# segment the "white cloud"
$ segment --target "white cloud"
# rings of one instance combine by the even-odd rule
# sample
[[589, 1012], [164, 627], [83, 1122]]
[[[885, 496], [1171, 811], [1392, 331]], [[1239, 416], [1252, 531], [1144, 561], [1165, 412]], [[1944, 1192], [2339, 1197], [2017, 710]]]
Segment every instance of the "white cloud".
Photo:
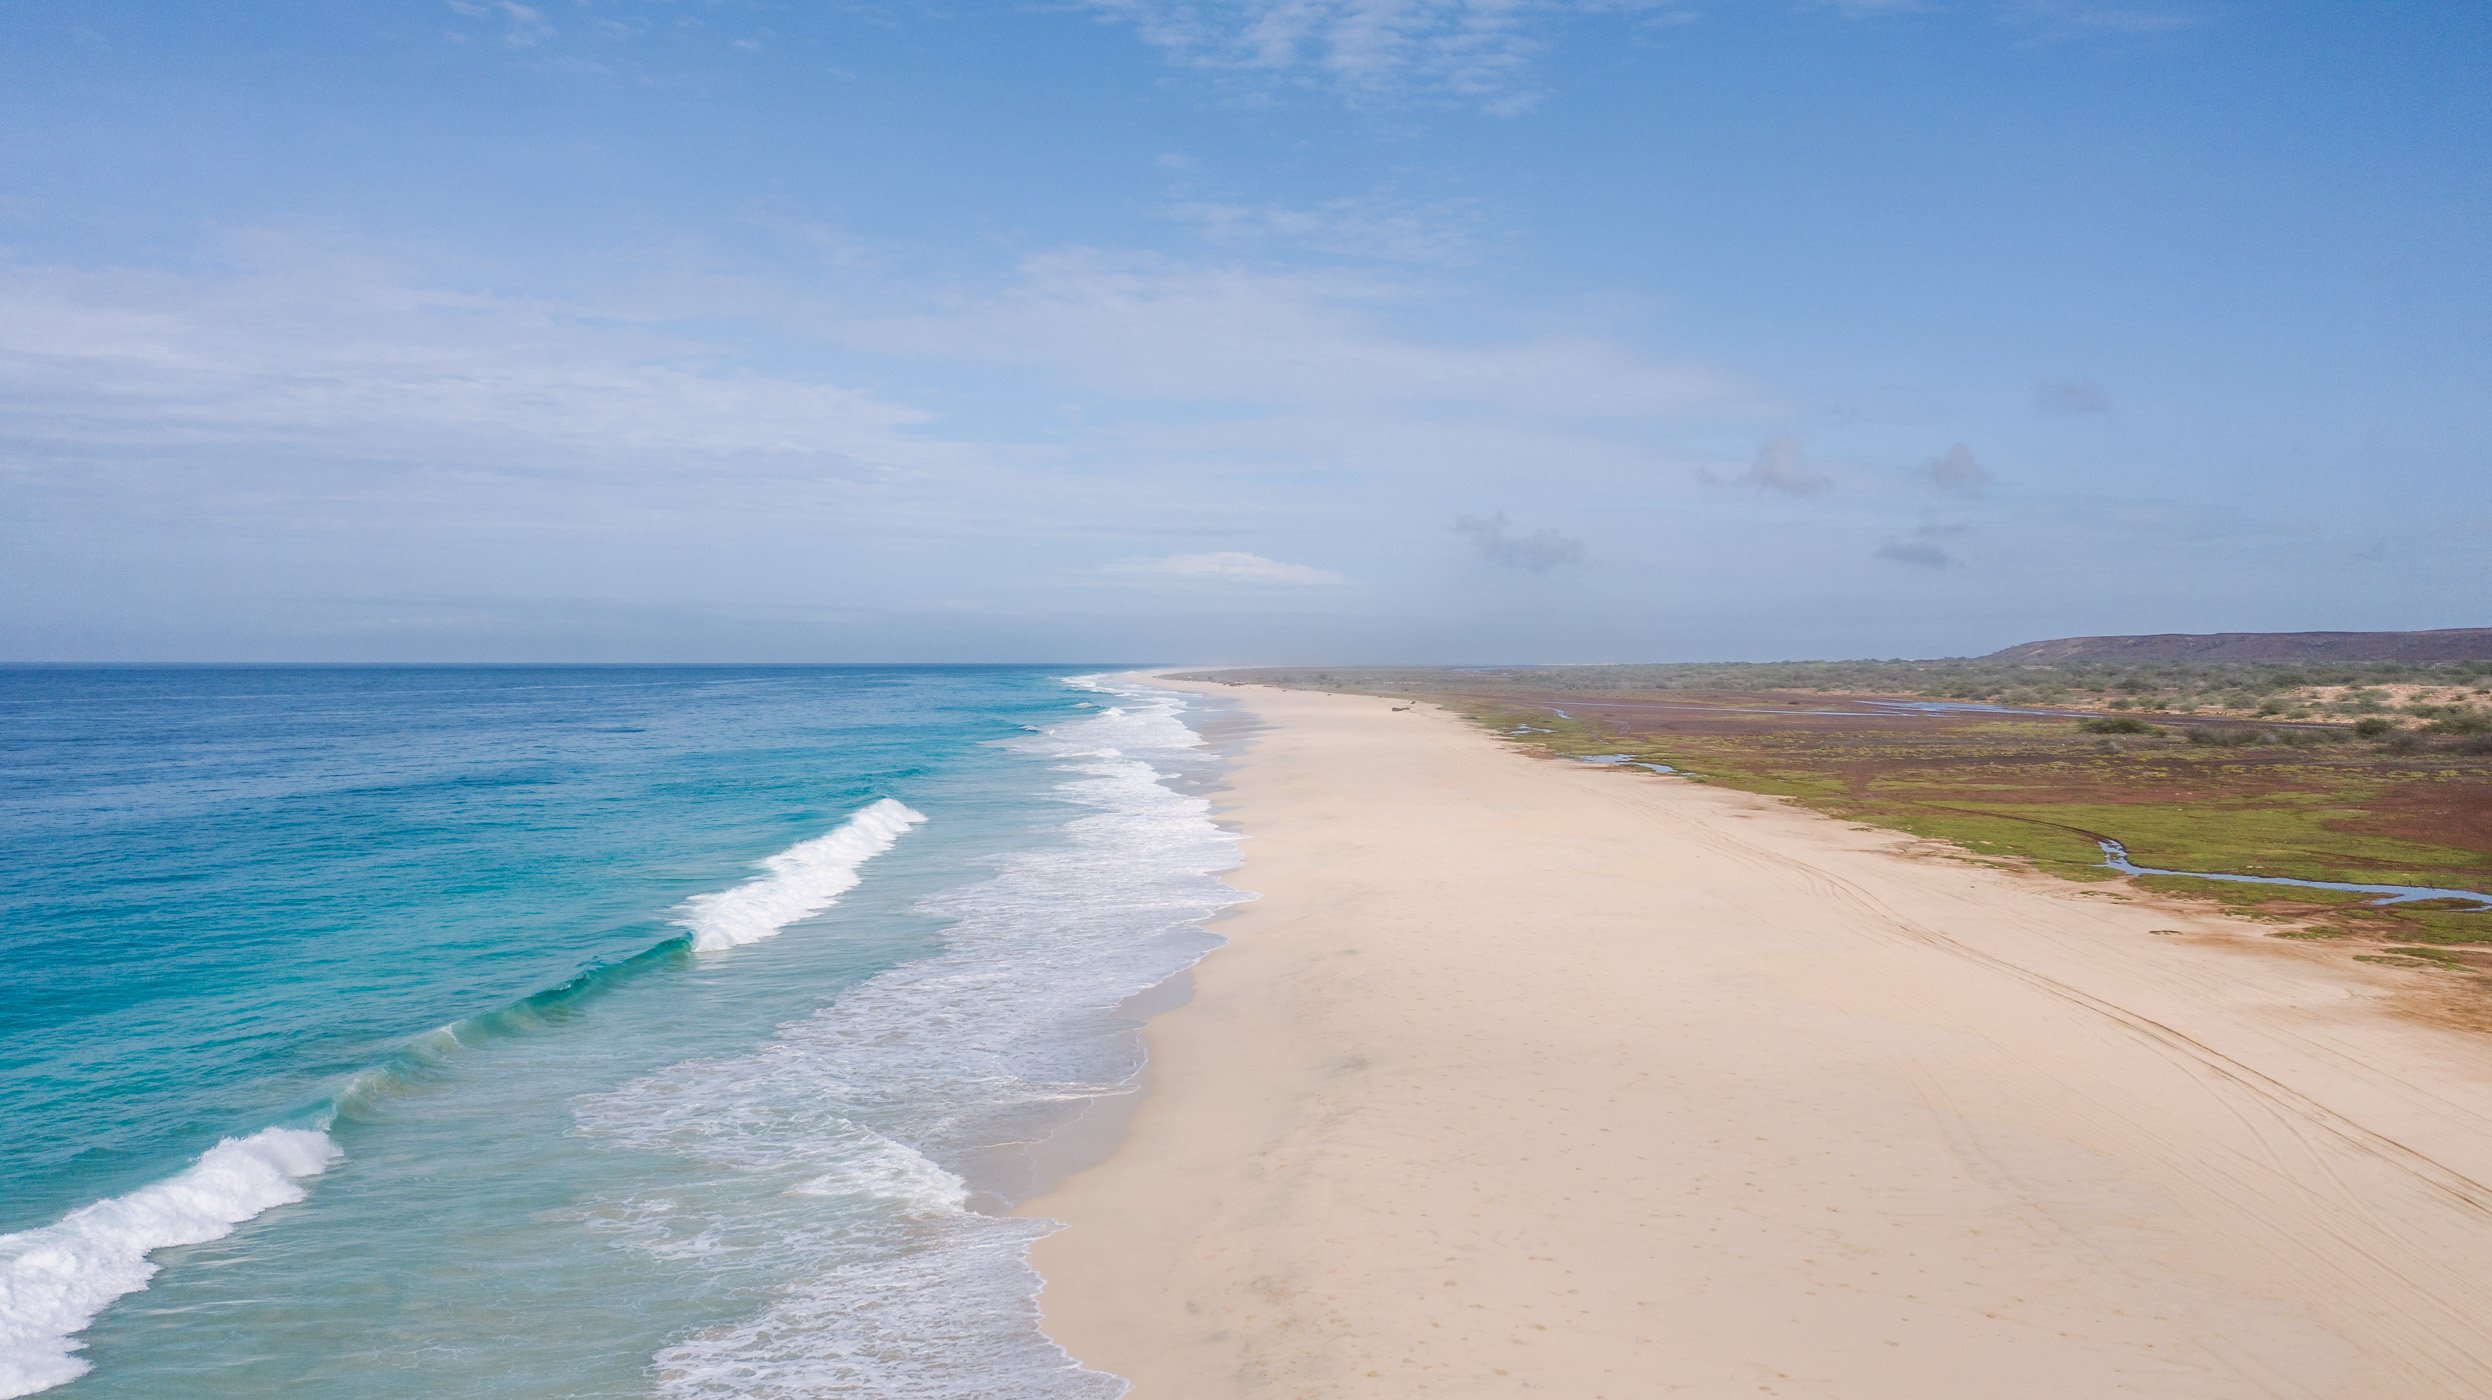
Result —
[[1790, 437], [1773, 437], [1762, 444], [1743, 480], [1750, 486], [1796, 496], [1811, 495], [1823, 491], [1831, 484], [1830, 479], [1810, 468], [1800, 442]]
[[[816, 257], [810, 230], [783, 230], [788, 263], [723, 259], [698, 247], [643, 249], [575, 263], [562, 275], [501, 273], [531, 293], [491, 291], [494, 276], [432, 250], [380, 252], [327, 235], [245, 234], [197, 251], [185, 270], [0, 261], [0, 517], [113, 498], [152, 515], [405, 535], [435, 529], [573, 536], [815, 531], [822, 540], [1017, 542], [996, 570], [1063, 578], [1077, 562], [1192, 528], [1213, 501], [1237, 529], [1366, 546], [1373, 533], [1343, 527], [1413, 493], [1435, 502], [1514, 490], [1521, 461], [1536, 486], [1642, 470], [1656, 431], [1750, 420], [1755, 395], [1716, 372], [1655, 357], [1619, 337], [1538, 326], [1501, 334], [1446, 288], [1395, 274], [1290, 273], [1080, 250], [1035, 258], [991, 288], [931, 290], [889, 256]], [[1408, 516], [1409, 550], [1441, 530], [1439, 505]]]
[[1194, 582], [1302, 586], [1327, 586], [1347, 581], [1341, 574], [1309, 566], [1278, 561], [1254, 553], [1225, 551], [1167, 556], [1159, 559], [1132, 561], [1113, 567], [1115, 572]]
[[[441, 614], [433, 588], [484, 575], [523, 592], [559, 575], [583, 588], [891, 605], [910, 570], [875, 570], [876, 561], [947, 559], [961, 595], [992, 608], [1086, 605], [1159, 611], [1261, 605], [1279, 593], [1330, 609], [1371, 607], [1443, 561], [1448, 502], [1642, 479], [1673, 433], [1747, 432], [1752, 394], [1719, 374], [1659, 358], [1628, 340], [1551, 320], [1500, 331], [1467, 298], [1402, 274], [1304, 274], [1080, 251], [1038, 258], [985, 288], [933, 289], [894, 255], [817, 257], [803, 231], [782, 230], [779, 259], [671, 245], [576, 260], [557, 271], [479, 267], [438, 249], [377, 251], [330, 236], [256, 234], [195, 251], [181, 269], [13, 263], [0, 255], [0, 523], [15, 549], [44, 522], [109, 520], [80, 546], [100, 559], [106, 535], [153, 554], [177, 547], [324, 589], [397, 589], [415, 614]], [[1508, 529], [1514, 568], [1563, 567], [1565, 537]], [[1300, 540], [1295, 556], [1205, 551], [1207, 517], [1243, 541]], [[1360, 558], [1356, 581], [1316, 565]]]
[[563, 300], [472, 291], [418, 266], [299, 240], [263, 240], [212, 273], [0, 263], [0, 517], [78, 516], [103, 501], [134, 530], [138, 516], [210, 529], [248, 521], [286, 541], [484, 531], [496, 537], [642, 537], [815, 527], [897, 540], [978, 531], [1031, 535], [1035, 503], [1090, 497], [1011, 474], [1027, 450], [944, 439], [921, 408], [816, 375], [772, 370], [654, 321]]
[[241, 261], [222, 276], [0, 263], [0, 395], [18, 439], [107, 446], [304, 448], [366, 460], [462, 461], [523, 451], [534, 460], [688, 459], [732, 455], [823, 457], [892, 446], [923, 412], [838, 385], [758, 373], [653, 325], [592, 319], [556, 301], [447, 289], [384, 259], [280, 240], [238, 248]]
[[1991, 474], [1973, 455], [1965, 444], [1957, 443], [1922, 465], [1921, 474], [1941, 490], [1961, 495], [1978, 496], [1984, 492], [1992, 480]]
[[1525, 111], [1537, 96], [1529, 84], [1529, 64], [1541, 45], [1530, 24], [1553, 14], [1594, 7], [1525, 0], [1092, 0], [1099, 13], [1132, 24], [1144, 39], [1185, 64], [1326, 85], [1355, 100], [1431, 96], [1467, 100], [1499, 114]]

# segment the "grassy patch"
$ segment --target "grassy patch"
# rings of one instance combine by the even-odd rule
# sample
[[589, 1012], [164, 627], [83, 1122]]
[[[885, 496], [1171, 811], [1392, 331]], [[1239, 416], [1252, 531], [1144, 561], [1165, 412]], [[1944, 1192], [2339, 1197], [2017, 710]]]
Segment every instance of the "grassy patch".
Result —
[[[1568, 668], [1492, 673], [1407, 670], [1321, 673], [1322, 688], [1431, 698], [1499, 733], [1562, 758], [1618, 754], [1679, 769], [1703, 781], [1786, 798], [1844, 819], [1952, 842], [1981, 859], [2017, 859], [2070, 880], [2111, 881], [2096, 839], [2119, 840], [2137, 864], [2168, 869], [2492, 891], [2492, 754], [2474, 752], [2476, 696], [2440, 699], [2366, 741], [2354, 724], [2176, 718], [1915, 710], [1891, 703], [1930, 693], [2009, 702], [2066, 699], [2074, 687], [2028, 676], [2021, 691], [1951, 683], [1924, 663], [1864, 663], [1852, 668]], [[2492, 915], [2426, 905], [2372, 908], [2369, 895], [2147, 876], [2138, 883], [2158, 894], [2210, 902], [2301, 936], [2354, 938], [2413, 949], [2492, 942]], [[2387, 689], [2344, 685], [2316, 699], [2277, 676], [2216, 668], [2203, 677], [2103, 678], [2095, 691], [2163, 701], [2178, 693], [2239, 713], [2384, 705]], [[1704, 689], [1696, 680], [1773, 671], [1810, 689]], [[1882, 668], [1919, 684], [1848, 696], [1830, 688]], [[2401, 681], [2381, 673], [2377, 686], [2458, 679], [2409, 669]]]
[[2353, 955], [2356, 961], [2385, 965], [2458, 971], [2473, 971], [2471, 967], [2459, 957], [2442, 947], [2398, 946], [2386, 948], [2377, 953]]

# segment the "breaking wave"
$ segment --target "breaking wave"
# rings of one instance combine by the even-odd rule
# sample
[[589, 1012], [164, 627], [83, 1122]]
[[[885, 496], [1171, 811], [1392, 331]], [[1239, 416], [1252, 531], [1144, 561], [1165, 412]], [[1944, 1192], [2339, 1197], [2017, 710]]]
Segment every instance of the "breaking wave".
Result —
[[352, 1076], [337, 1094], [308, 1116], [319, 1128], [271, 1127], [245, 1137], [223, 1139], [187, 1170], [132, 1192], [81, 1207], [48, 1226], [0, 1237], [0, 1400], [29, 1395], [66, 1383], [89, 1371], [78, 1336], [115, 1299], [145, 1289], [160, 1266], [149, 1257], [157, 1250], [214, 1241], [269, 1209], [303, 1200], [307, 1182], [345, 1155], [326, 1130], [342, 1116], [356, 1116], [379, 1100], [422, 1083], [449, 1057], [474, 1044], [545, 1028], [620, 983], [697, 954], [756, 942], [829, 908], [860, 882], [862, 866], [927, 817], [887, 797], [862, 808], [836, 829], [764, 860], [765, 874], [736, 887], [690, 899], [680, 924], [688, 931], [619, 961], [600, 964], [555, 987], [416, 1037], [388, 1060]]
[[993, 1181], [996, 1153], [1045, 1138], [1086, 1102], [1128, 1090], [1140, 1066], [1139, 1040], [1119, 1005], [1189, 966], [1218, 942], [1200, 923], [1243, 896], [1217, 878], [1237, 863], [1236, 838], [1213, 823], [1208, 800], [1173, 781], [1217, 765], [1170, 692], [1090, 678], [1071, 683], [1112, 703], [1005, 745], [1049, 762], [1060, 776], [1050, 795], [1073, 810], [1049, 845], [998, 856], [994, 876], [926, 898], [918, 908], [948, 920], [938, 952], [867, 978], [749, 1053], [685, 1061], [574, 1105], [578, 1128], [621, 1149], [661, 1152], [694, 1166], [697, 1185], [604, 1204], [597, 1221], [622, 1243], [689, 1266], [749, 1279], [756, 1268], [782, 1282], [751, 1314], [683, 1336], [651, 1358], [658, 1393], [690, 1400], [856, 1393], [916, 1400], [1108, 1400], [1125, 1392], [1122, 1379], [1082, 1367], [1040, 1331], [1027, 1247], [1054, 1227], [974, 1208], [1010, 1192]]
[[822, 912], [859, 883], [862, 864], [891, 849], [901, 835], [927, 818], [898, 801], [886, 797], [857, 812], [843, 826], [824, 836], [797, 845], [763, 862], [768, 874], [731, 889], [693, 898], [681, 923], [691, 934], [694, 951], [716, 951], [773, 937], [791, 923]]
[[27, 1396], [69, 1381], [88, 1371], [77, 1336], [113, 1300], [145, 1288], [159, 1267], [149, 1256], [157, 1250], [217, 1240], [266, 1210], [303, 1199], [305, 1179], [322, 1174], [343, 1155], [322, 1130], [271, 1127], [248, 1137], [224, 1139], [181, 1174], [78, 1209], [49, 1226], [0, 1237], [0, 1397]]

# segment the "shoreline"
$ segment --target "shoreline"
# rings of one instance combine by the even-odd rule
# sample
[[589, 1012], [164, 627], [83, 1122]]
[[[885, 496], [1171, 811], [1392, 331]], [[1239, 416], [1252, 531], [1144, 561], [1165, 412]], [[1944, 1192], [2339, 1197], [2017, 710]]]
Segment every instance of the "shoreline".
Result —
[[[1054, 1190], [1072, 1175], [1103, 1162], [1123, 1139], [1134, 1111], [1147, 1095], [1149, 1074], [1148, 1031], [1151, 1023], [1193, 1001], [1199, 959], [1114, 1005], [1107, 1015], [1136, 1049], [1136, 1069], [1118, 1088], [1083, 1099], [1036, 1137], [993, 1143], [972, 1154], [961, 1169], [972, 1209], [1003, 1217], [1026, 1217], [1028, 1202]], [[1255, 734], [1257, 722], [1236, 705], [1217, 705], [1197, 731], [1206, 745], [1231, 766]], [[1237, 825], [1218, 802], [1226, 780], [1205, 784], [1187, 777], [1176, 790], [1204, 797], [1211, 805], [1210, 819], [1216, 827], [1234, 833]], [[1196, 925], [1216, 941], [1203, 956], [1213, 955], [1227, 945], [1220, 927], [1256, 896], [1240, 888], [1240, 898]], [[1170, 683], [1154, 672], [1115, 673], [1115, 679], [1186, 692], [1193, 701], [1224, 699], [1182, 683]], [[1222, 881], [1237, 889], [1229, 871]]]
[[1740, 793], [1535, 760], [1432, 706], [1153, 679], [1240, 702], [1263, 727], [1232, 768], [1224, 815], [1254, 837], [1230, 883], [1264, 896], [1226, 911], [1188, 1002], [1144, 1026], [1145, 1064], [1105, 1156], [1024, 1199], [1016, 1212], [1066, 1224], [1032, 1251], [1046, 1330], [1085, 1364], [1130, 1378], [1135, 1397], [1745, 1393], [1846, 1395], [2460, 1395], [2492, 1391], [2492, 1341], [2471, 1282], [2492, 1274], [2492, 1055], [2481, 1038], [2397, 1019], [2398, 976], [2326, 966], [2222, 916], [1914, 854], [1917, 843]]

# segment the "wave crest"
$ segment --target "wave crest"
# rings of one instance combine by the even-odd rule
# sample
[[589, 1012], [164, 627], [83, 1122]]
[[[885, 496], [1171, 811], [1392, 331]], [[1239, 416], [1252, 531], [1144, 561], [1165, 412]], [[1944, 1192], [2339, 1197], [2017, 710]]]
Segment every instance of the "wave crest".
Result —
[[[273, 1126], [245, 1137], [224, 1139], [182, 1172], [124, 1195], [81, 1207], [48, 1226], [0, 1237], [0, 1400], [15, 1400], [66, 1383], [89, 1371], [78, 1336], [113, 1300], [144, 1289], [161, 1267], [148, 1257], [156, 1250], [213, 1241], [269, 1209], [304, 1199], [304, 1180], [321, 1174], [345, 1155], [326, 1131]], [[771, 937], [790, 924], [825, 910], [861, 881], [860, 868], [927, 817], [887, 797], [870, 804], [826, 835], [800, 843], [761, 862], [765, 874], [731, 889], [692, 898], [681, 921], [695, 952], [725, 949]], [[324, 1127], [421, 1078], [474, 1040], [519, 1033], [621, 981], [680, 957], [686, 939], [674, 938], [619, 963], [600, 965], [564, 984], [417, 1037], [387, 1063], [357, 1073], [320, 1111]]]
[[860, 881], [860, 866], [888, 850], [907, 829], [928, 819], [895, 799], [883, 798], [854, 814], [845, 824], [825, 835], [794, 846], [762, 862], [767, 873], [734, 888], [689, 899], [680, 925], [690, 932], [695, 952], [717, 951], [774, 937], [788, 925], [827, 909]]
[[148, 1256], [156, 1250], [217, 1240], [268, 1209], [303, 1199], [302, 1179], [321, 1174], [344, 1155], [325, 1132], [278, 1127], [219, 1142], [189, 1168], [171, 1178], [75, 1210], [49, 1226], [0, 1237], [0, 1400], [34, 1394], [83, 1375], [91, 1365], [80, 1357], [77, 1335], [111, 1301], [144, 1288], [159, 1268]]

